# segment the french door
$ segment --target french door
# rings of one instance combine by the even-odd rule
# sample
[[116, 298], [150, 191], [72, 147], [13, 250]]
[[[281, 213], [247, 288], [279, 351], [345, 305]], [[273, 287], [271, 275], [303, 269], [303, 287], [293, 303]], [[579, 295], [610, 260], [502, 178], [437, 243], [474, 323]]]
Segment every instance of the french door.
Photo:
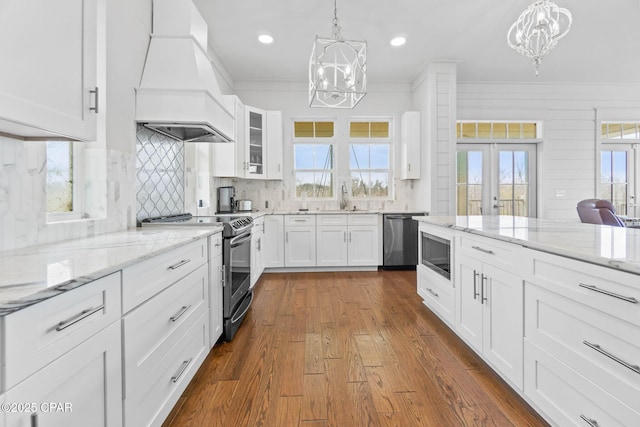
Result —
[[457, 144], [457, 215], [504, 215], [536, 217], [536, 144], [505, 144], [473, 143], [473, 144]]
[[637, 170], [636, 166], [640, 161], [640, 156], [637, 148], [637, 144], [603, 144], [600, 154], [600, 169], [599, 198], [609, 200], [613, 204], [617, 214], [636, 218], [640, 213], [636, 200], [636, 188], [639, 188], [640, 175]]

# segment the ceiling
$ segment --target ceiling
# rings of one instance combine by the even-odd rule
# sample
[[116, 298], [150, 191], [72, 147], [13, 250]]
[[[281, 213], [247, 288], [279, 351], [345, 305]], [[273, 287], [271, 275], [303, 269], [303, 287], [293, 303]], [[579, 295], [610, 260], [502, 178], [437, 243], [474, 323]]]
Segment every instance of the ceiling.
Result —
[[[530, 59], [523, 57], [506, 45], [506, 34], [510, 26], [533, 0], [338, 0], [337, 7], [343, 38], [354, 40], [366, 40], [368, 53], [367, 65], [369, 82], [398, 83], [412, 83], [430, 61], [453, 60], [458, 62], [458, 81], [560, 82], [640, 84], [640, 1], [633, 0], [556, 0], [557, 4], [572, 11], [573, 24], [570, 32], [544, 60], [537, 78]], [[308, 62], [315, 36], [330, 36], [333, 13], [333, 0], [193, 0], [209, 24], [209, 36], [211, 47], [235, 81], [307, 81]], [[402, 47], [391, 47], [388, 41], [397, 34], [407, 36], [407, 43]], [[271, 34], [276, 39], [270, 46], [258, 43], [257, 36], [264, 32]]]

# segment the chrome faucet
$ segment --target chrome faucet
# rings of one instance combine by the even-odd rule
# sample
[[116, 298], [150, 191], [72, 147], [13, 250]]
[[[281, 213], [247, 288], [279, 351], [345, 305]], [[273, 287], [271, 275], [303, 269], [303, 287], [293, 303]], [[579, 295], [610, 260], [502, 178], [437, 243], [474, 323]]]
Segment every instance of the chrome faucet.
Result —
[[347, 194], [348, 194], [347, 188], [345, 183], [342, 184], [341, 192], [340, 209], [342, 210], [346, 210], [348, 206]]

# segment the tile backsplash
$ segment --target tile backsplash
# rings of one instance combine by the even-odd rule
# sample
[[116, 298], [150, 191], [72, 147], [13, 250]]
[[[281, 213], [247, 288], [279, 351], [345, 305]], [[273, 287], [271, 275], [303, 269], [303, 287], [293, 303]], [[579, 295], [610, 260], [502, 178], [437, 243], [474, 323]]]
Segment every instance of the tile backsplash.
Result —
[[172, 139], [142, 126], [138, 124], [137, 131], [136, 156], [136, 194], [137, 220], [141, 220], [149, 217], [175, 214], [184, 212], [185, 206], [185, 155], [184, 142]]
[[85, 211], [81, 220], [48, 223], [46, 208], [46, 143], [38, 141], [25, 141], [0, 136], [0, 251], [11, 250], [40, 244], [89, 236], [128, 228], [134, 226], [133, 208], [134, 204], [134, 192], [130, 183], [134, 182], [135, 155], [108, 149], [83, 147], [85, 186]]

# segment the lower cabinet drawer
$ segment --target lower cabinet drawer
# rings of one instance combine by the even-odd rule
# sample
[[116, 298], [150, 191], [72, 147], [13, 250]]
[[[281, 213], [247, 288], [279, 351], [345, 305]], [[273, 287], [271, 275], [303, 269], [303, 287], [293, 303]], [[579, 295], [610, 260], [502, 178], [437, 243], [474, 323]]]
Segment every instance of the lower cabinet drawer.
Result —
[[198, 269], [123, 317], [124, 368], [126, 379], [126, 394], [131, 393], [133, 387], [137, 387], [153, 374], [158, 363], [175, 343], [194, 323], [208, 309], [208, 263]]
[[127, 376], [127, 384], [124, 401], [124, 425], [128, 427], [155, 426], [160, 426], [175, 404], [195, 374], [209, 352], [209, 322], [208, 311], [204, 312], [184, 334], [180, 334], [179, 339], [171, 348], [161, 354], [152, 370], [146, 377], [138, 379], [133, 385]]
[[608, 392], [613, 396], [630, 406], [638, 405], [640, 401], [640, 359], [640, 328], [632, 324], [534, 284], [527, 282], [525, 286], [525, 333], [528, 340], [569, 366], [589, 380]]
[[25, 378], [78, 345], [121, 317], [121, 277], [119, 272], [96, 280], [27, 308], [8, 315], [4, 319], [3, 333], [6, 346], [3, 350], [4, 354], [5, 388], [9, 389]]
[[525, 395], [529, 398], [558, 426], [588, 426], [627, 427], [640, 425], [640, 413], [609, 394], [570, 368], [529, 341], [525, 338]]
[[200, 239], [196, 241], [151, 258], [126, 268], [122, 272], [123, 289], [122, 298], [123, 312], [126, 313], [196, 269], [207, 262], [208, 258], [207, 249], [207, 239]]
[[454, 289], [450, 282], [425, 267], [420, 265], [417, 267], [418, 283], [418, 293], [423, 299], [425, 304], [442, 319], [451, 325], [454, 323], [454, 312], [455, 308]]

